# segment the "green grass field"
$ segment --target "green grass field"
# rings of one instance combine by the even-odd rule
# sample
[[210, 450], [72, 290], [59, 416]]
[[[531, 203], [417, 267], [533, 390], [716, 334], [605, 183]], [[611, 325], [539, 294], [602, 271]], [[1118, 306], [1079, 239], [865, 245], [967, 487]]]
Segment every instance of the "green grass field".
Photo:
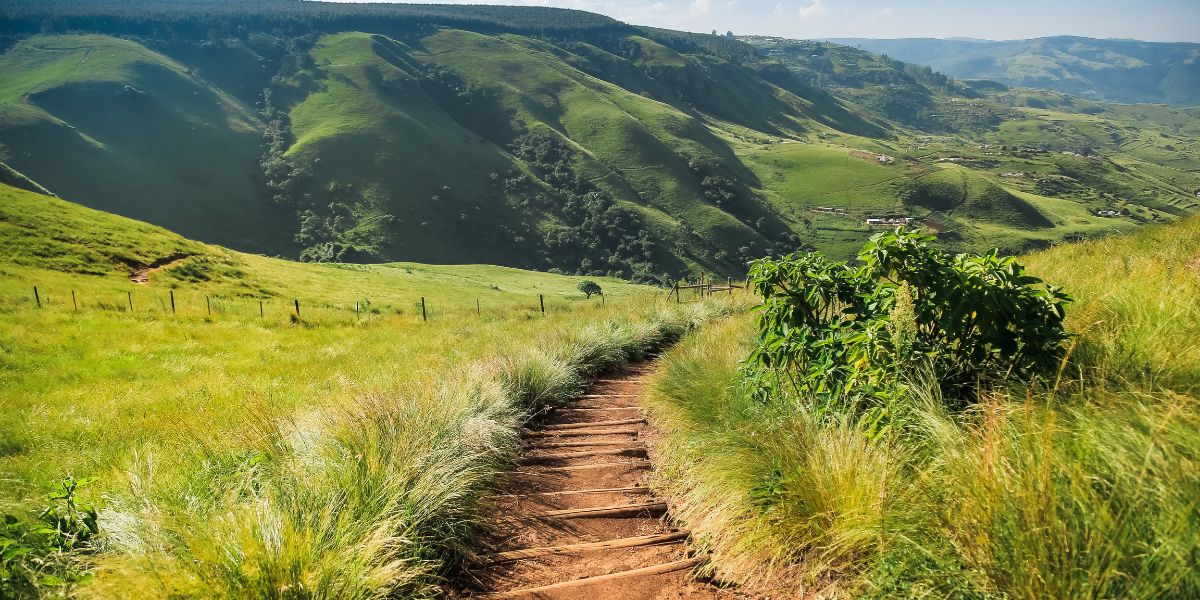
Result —
[[[0, 293], [0, 480], [0, 510], [32, 522], [52, 487], [65, 477], [90, 480], [77, 499], [98, 506], [104, 545], [80, 564], [69, 555], [35, 554], [42, 562], [5, 558], [5, 592], [52, 595], [58, 588], [92, 597], [212, 597], [304, 588], [313, 598], [432, 596], [447, 569], [468, 557], [488, 493], [516, 451], [517, 429], [539, 409], [577, 394], [585, 378], [653, 350], [726, 309], [713, 304], [669, 304], [660, 290], [599, 278], [606, 297], [587, 300], [577, 288], [580, 278], [485, 266], [434, 266], [406, 263], [371, 266], [304, 264], [240, 253], [187, 240], [164, 230], [32, 192], [0, 188], [0, 233], [6, 244]], [[147, 284], [130, 283], [130, 269], [183, 253], [190, 257], [151, 276]], [[414, 303], [423, 294], [429, 302], [430, 320], [424, 323]], [[172, 290], [180, 307], [173, 315], [166, 302]], [[302, 298], [300, 318], [293, 318], [293, 297]], [[46, 576], [66, 578], [68, 588], [57, 587]], [[206, 294], [215, 302], [210, 316], [201, 300]], [[37, 285], [43, 306], [37, 309], [31, 286]], [[258, 299], [266, 300], [267, 316], [258, 316]], [[541, 314], [537, 296], [545, 296], [547, 313]], [[94, 577], [77, 581], [82, 567]], [[124, 303], [132, 289], [134, 311]]]

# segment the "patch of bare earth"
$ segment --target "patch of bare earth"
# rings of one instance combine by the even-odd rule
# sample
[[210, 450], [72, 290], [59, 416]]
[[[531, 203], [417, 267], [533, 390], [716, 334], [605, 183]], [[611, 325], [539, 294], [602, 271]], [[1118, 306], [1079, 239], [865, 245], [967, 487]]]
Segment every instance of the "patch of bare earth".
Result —
[[597, 381], [587, 393], [564, 408], [554, 410], [540, 426], [525, 433], [519, 469], [511, 478], [511, 494], [501, 498], [497, 510], [497, 536], [490, 551], [470, 575], [475, 578], [466, 594], [473, 597], [501, 598], [653, 600], [697, 600], [746, 598], [743, 594], [693, 580], [692, 573], [705, 559], [690, 552], [688, 532], [673, 528], [665, 518], [667, 504], [654, 496], [647, 485], [653, 466], [646, 449], [647, 423], [639, 401], [648, 367], [642, 364], [614, 377]]
[[151, 274], [160, 270], [170, 268], [176, 266], [185, 260], [190, 257], [185, 255], [183, 256], [174, 256], [170, 257], [164, 261], [156, 263], [146, 267], [134, 270], [130, 275], [130, 281], [139, 284], [149, 284], [149, 279]]
[[1185, 264], [1190, 269], [1200, 274], [1200, 253]]

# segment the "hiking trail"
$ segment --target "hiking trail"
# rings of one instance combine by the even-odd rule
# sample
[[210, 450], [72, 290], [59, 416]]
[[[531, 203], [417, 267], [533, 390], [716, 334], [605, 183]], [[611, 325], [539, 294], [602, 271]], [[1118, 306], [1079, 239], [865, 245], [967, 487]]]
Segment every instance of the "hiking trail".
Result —
[[688, 532], [673, 528], [663, 519], [667, 507], [647, 486], [652, 466], [646, 447], [647, 422], [639, 401], [650, 366], [646, 363], [628, 368], [617, 375], [596, 381], [587, 392], [564, 407], [553, 410], [539, 427], [525, 433], [518, 471], [512, 476], [512, 494], [499, 498], [496, 548], [482, 559], [484, 565], [476, 570], [478, 598], [659, 600], [672, 599], [701, 600], [735, 598], [735, 594], [691, 579], [690, 572], [705, 559], [688, 554]]

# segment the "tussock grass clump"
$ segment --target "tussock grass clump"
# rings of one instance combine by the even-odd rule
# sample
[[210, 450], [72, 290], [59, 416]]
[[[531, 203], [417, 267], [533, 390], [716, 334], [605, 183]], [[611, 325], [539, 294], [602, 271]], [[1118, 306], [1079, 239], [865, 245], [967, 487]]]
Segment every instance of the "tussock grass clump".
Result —
[[1173, 225], [1144, 228], [1136, 234], [1057, 247], [1022, 259], [1032, 272], [1067, 289], [1077, 300], [1077, 305], [1068, 315], [1068, 326], [1080, 336], [1073, 365], [1082, 377], [1149, 388], [1164, 387], [1191, 394], [1200, 386], [1200, 282], [1200, 219], [1192, 218]]

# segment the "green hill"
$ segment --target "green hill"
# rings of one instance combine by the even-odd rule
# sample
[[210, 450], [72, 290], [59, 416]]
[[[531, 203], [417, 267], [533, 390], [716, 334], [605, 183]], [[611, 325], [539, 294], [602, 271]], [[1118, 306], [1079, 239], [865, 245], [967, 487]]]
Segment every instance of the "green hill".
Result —
[[[82, 308], [124, 309], [127, 293], [139, 309], [160, 304], [167, 289], [176, 290], [182, 307], [186, 301], [194, 312], [205, 294], [226, 308], [256, 312], [259, 299], [278, 307], [300, 298], [309, 310], [317, 307], [332, 314], [354, 314], [356, 301], [377, 310], [413, 315], [423, 295], [437, 312], [475, 313], [477, 299], [485, 310], [537, 309], [539, 293], [553, 309], [586, 298], [577, 288], [581, 278], [486, 265], [430, 265], [410, 263], [367, 265], [308, 264], [249, 254], [196, 242], [155, 226], [81, 206], [71, 202], [0, 184], [0, 270], [5, 276], [0, 287], [0, 306], [30, 306], [33, 286], [39, 286], [44, 302], [48, 296], [70, 306], [69, 293], [76, 293]], [[642, 288], [619, 280], [597, 278], [607, 296], [618, 299]], [[145, 285], [130, 281], [132, 273], [152, 268]]]
[[259, 194], [257, 160], [261, 124], [252, 109], [189, 72], [189, 68], [134, 42], [106, 36], [38, 37], [21, 42], [0, 57], [0, 72], [7, 74], [0, 86], [0, 142], [6, 149], [8, 165], [58, 194], [79, 199], [98, 209], [148, 220], [184, 234], [236, 247], [279, 253], [290, 247], [286, 231], [275, 224], [277, 215]]
[[[8, 183], [45, 190], [101, 210], [144, 220], [207, 243], [313, 261], [478, 263], [657, 281], [688, 274], [740, 275], [751, 258], [810, 247], [845, 257], [872, 233], [865, 219], [914, 210], [954, 248], [1000, 241], [1015, 250], [1141, 223], [1171, 220], [1195, 210], [1200, 186], [1200, 115], [1186, 109], [1108, 105], [1048, 92], [956, 81], [933, 71], [841, 45], [770, 38], [739, 39], [631, 26], [589, 13], [532, 8], [333, 4], [279, 0], [251, 5], [223, 0], [69, 4], [24, 0], [0, 7], [6, 38], [0, 69], [13, 75], [0, 84], [0, 151]], [[913, 202], [946, 162], [966, 170], [979, 190], [941, 208]], [[34, 35], [38, 31], [92, 32], [84, 35]], [[1088, 213], [1127, 210], [1118, 220]], [[1004, 235], [965, 235], [977, 229]]]

